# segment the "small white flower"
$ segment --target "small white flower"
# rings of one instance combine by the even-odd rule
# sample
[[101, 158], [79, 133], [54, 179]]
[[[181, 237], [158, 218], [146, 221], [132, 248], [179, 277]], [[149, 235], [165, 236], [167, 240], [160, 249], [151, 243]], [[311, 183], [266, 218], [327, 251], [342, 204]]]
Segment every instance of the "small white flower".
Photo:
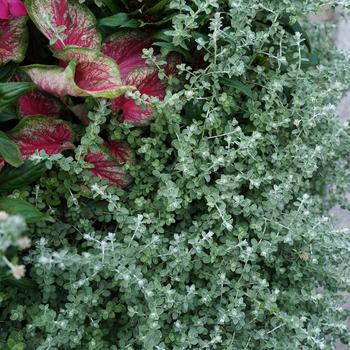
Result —
[[20, 279], [25, 276], [26, 269], [24, 265], [13, 265], [11, 268], [11, 272], [14, 278], [16, 279]]
[[24, 236], [26, 237], [23, 237], [17, 240], [17, 244], [19, 248], [19, 249], [23, 250], [27, 249], [31, 247], [31, 241], [28, 237]]
[[0, 221], [7, 220], [9, 218], [9, 214], [4, 211], [0, 211]]

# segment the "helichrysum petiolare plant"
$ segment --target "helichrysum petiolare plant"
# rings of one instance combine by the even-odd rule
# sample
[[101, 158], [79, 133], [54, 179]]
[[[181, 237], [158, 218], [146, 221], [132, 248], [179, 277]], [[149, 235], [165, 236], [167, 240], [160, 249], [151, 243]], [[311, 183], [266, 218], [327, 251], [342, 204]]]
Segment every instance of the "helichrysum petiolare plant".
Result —
[[[339, 122], [335, 107], [350, 85], [350, 57], [333, 49], [334, 24], [309, 24], [308, 15], [324, 6], [348, 5], [348, 1], [237, 0], [105, 1], [25, 0], [28, 15], [0, 20], [0, 112], [0, 194], [0, 256], [0, 349], [53, 350], [184, 350], [188, 349], [263, 350], [335, 349], [337, 340], [349, 344], [343, 293], [349, 289], [349, 230], [337, 228], [327, 211], [337, 203], [347, 208], [345, 194], [349, 189], [350, 130], [348, 124]], [[15, 28], [17, 32], [5, 51], [1, 38]], [[29, 46], [25, 39], [29, 28]]]

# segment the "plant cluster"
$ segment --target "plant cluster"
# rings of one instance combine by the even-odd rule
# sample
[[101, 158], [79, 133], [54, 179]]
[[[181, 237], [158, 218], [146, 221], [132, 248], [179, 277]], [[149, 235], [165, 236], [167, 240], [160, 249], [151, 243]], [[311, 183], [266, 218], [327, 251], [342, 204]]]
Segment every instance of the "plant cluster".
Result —
[[[338, 121], [335, 106], [350, 84], [349, 57], [332, 49], [333, 26], [309, 23], [306, 16], [331, 2], [307, 0], [170, 0], [118, 1], [30, 0], [13, 2], [0, 0], [0, 275], [0, 348], [11, 350], [85, 349], [112, 350], [184, 350], [188, 349], [259, 350], [335, 349], [337, 340], [350, 345], [342, 293], [349, 290], [349, 230], [337, 228], [327, 211], [336, 203], [348, 208], [345, 195], [349, 188], [350, 127]], [[347, 5], [347, 1], [334, 1], [331, 5]]]

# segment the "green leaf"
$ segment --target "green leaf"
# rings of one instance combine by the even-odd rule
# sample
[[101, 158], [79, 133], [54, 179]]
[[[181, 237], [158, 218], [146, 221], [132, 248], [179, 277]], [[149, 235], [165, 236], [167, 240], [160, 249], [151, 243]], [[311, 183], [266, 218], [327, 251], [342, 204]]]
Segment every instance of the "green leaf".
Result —
[[182, 55], [186, 60], [186, 61], [191, 62], [192, 60], [190, 53], [183, 49], [171, 43], [167, 42], [156, 42], [152, 44], [161, 48], [161, 51], [164, 56], [168, 55], [171, 52], [176, 52]]
[[240, 81], [238, 79], [232, 78], [230, 78], [232, 79], [223, 77], [219, 79], [221, 83], [226, 86], [235, 88], [235, 89], [249, 97], [253, 97], [253, 93], [250, 87], [244, 84]]
[[[318, 56], [316, 52], [312, 52], [310, 53], [303, 53], [302, 55], [301, 68], [305, 70], [309, 68], [317, 66], [319, 63], [319, 61]], [[299, 58], [298, 56], [296, 59], [292, 53], [290, 54], [286, 54], [288, 65], [294, 64], [298, 64]]]
[[312, 66], [317, 66], [319, 64], [319, 60], [318, 56], [315, 52], [311, 52], [309, 56], [309, 65]]
[[[208, 35], [197, 31], [193, 31], [192, 36], [195, 39], [199, 39], [201, 38], [204, 42], [208, 42], [209, 41], [209, 37]], [[223, 32], [223, 35], [227, 33]]]
[[0, 154], [5, 161], [11, 165], [15, 167], [17, 167], [23, 164], [23, 159], [22, 159], [18, 145], [7, 136], [4, 132], [0, 131]]
[[291, 15], [287, 14], [279, 19], [279, 21], [282, 25], [289, 33], [294, 34], [298, 32], [303, 36], [304, 42], [306, 46], [311, 53], [312, 49], [312, 48], [310, 40], [306, 32], [302, 27], [298, 21], [294, 22], [295, 23], [291, 22]]
[[42, 221], [52, 221], [52, 218], [48, 215], [43, 213], [39, 210], [33, 205], [23, 200], [18, 199], [6, 198], [0, 198], [0, 208], [8, 213], [12, 215], [20, 215], [25, 219], [27, 223], [34, 223]]
[[0, 68], [0, 81], [5, 82], [9, 80], [11, 78], [15, 71], [18, 65], [17, 63], [13, 62], [9, 62], [9, 63], [1, 67]]
[[162, 12], [169, 3], [169, 0], [161, 0], [158, 2], [153, 6], [145, 11], [145, 14], [149, 15], [158, 14]]
[[[7, 285], [14, 286], [18, 288], [24, 288], [29, 289], [27, 288], [33, 289], [37, 289], [37, 284], [32, 280], [28, 278], [24, 277], [19, 280], [13, 278], [13, 276], [9, 272], [8, 268], [2, 267], [0, 267], [0, 283], [3, 285]], [[1, 346], [1, 341], [0, 344], [0, 349], [4, 349]]]
[[32, 90], [35, 88], [35, 84], [34, 84], [30, 82], [11, 82], [9, 83], [0, 83], [0, 111], [2, 111], [6, 108], [12, 103], [19, 97], [27, 92]]
[[[231, 44], [231, 49], [234, 49], [234, 51], [236, 50], [237, 40], [234, 36], [234, 34], [233, 30], [229, 30], [225, 32], [223, 32], [224, 39], [223, 40]], [[204, 40], [209, 40], [204, 38], [206, 37], [203, 37]]]
[[171, 21], [174, 16], [174, 14], [170, 14], [170, 15], [165, 16], [161, 19], [157, 21], [147, 22], [145, 22], [140, 19], [139, 22], [140, 23], [139, 26], [142, 27], [150, 25], [153, 26], [159, 26], [163, 25], [168, 22], [172, 22]]
[[198, 101], [190, 100], [185, 104], [184, 109], [186, 120], [200, 119], [203, 112], [203, 103], [202, 101]]
[[16, 110], [17, 109], [12, 106], [10, 106], [4, 110], [0, 112], [0, 122], [4, 122], [9, 120], [18, 119], [18, 114]]
[[23, 165], [17, 168], [9, 167], [5, 167], [0, 173], [0, 193], [17, 189], [19, 189], [35, 181], [40, 178], [42, 174], [46, 171], [45, 163], [35, 163], [31, 161], [25, 161]]
[[105, 4], [104, 5], [108, 7], [110, 11], [114, 13], [120, 11], [120, 7], [115, 1], [111, 0], [103, 0], [101, 1]]
[[172, 42], [172, 37], [165, 33], [169, 30], [167, 29], [162, 29], [153, 33], [150, 37], [164, 42]]
[[139, 27], [139, 23], [137, 20], [131, 19], [130, 18], [128, 14], [126, 13], [121, 12], [109, 17], [106, 17], [98, 20], [98, 26], [109, 27], [118, 28], [116, 27], [127, 28], [135, 28]]

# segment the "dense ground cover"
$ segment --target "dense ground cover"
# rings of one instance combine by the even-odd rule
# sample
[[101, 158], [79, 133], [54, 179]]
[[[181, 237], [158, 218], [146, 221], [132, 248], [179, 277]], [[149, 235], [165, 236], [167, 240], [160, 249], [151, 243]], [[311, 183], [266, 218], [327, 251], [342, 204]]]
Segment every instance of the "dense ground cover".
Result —
[[0, 0], [0, 312], [0, 348], [16, 350], [31, 349], [146, 349], [260, 349], [334, 349], [337, 339], [349, 344], [341, 293], [349, 289], [349, 231], [336, 228], [326, 213], [336, 202], [347, 208], [344, 194], [349, 188], [350, 131], [348, 125], [340, 125], [334, 106], [350, 85], [349, 57], [332, 50], [332, 25], [308, 24], [307, 15], [325, 5], [347, 5], [347, 1], [238, 0], [104, 1], [28, 0], [24, 2]]

